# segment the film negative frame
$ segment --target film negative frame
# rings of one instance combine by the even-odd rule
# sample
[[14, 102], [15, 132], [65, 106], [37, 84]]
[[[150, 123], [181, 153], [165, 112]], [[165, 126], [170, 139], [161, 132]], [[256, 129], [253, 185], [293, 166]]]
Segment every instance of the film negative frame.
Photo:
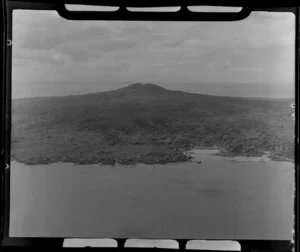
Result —
[[[55, 238], [19, 238], [9, 237], [10, 181], [10, 160], [11, 96], [11, 78], [12, 56], [12, 14], [14, 10], [20, 9], [43, 10], [56, 10], [61, 17], [71, 20], [119, 20], [144, 21], [148, 20], [157, 21], [193, 21], [198, 22], [213, 21], [228, 22], [241, 20], [248, 17], [252, 11], [291, 12], [296, 16], [295, 42], [296, 47], [295, 54], [295, 115], [295, 172], [296, 194], [294, 208], [294, 213], [298, 214], [299, 208], [298, 196], [299, 188], [298, 178], [299, 174], [299, 162], [298, 158], [299, 146], [299, 125], [298, 121], [299, 111], [299, 36], [300, 32], [299, 28], [300, 22], [299, 14], [300, 8], [297, 6], [288, 6], [281, 4], [239, 5], [230, 1], [224, 1], [224, 3], [218, 3], [215, 1], [173, 1], [172, 3], [162, 0], [157, 4], [153, 2], [143, 3], [138, 4], [130, 1], [65, 0], [21, 0], [17, 1], [13, 0], [2, 0], [2, 4], [1, 8], [3, 24], [1, 28], [4, 35], [2, 41], [3, 45], [2, 54], [2, 84], [0, 93], [1, 97], [1, 159], [0, 174], [1, 178], [0, 183], [1, 188], [0, 231], [0, 242], [3, 246], [22, 247], [62, 247], [63, 238], [59, 237]], [[280, 240], [273, 241], [271, 240], [237, 240], [241, 245], [242, 251], [260, 250], [269, 251], [292, 251], [294, 247], [297, 252], [298, 247], [297, 242], [295, 244], [290, 241]], [[223, 13], [203, 12], [195, 13], [188, 11], [187, 6], [202, 5], [232, 7], [242, 7], [241, 12], [231, 13]], [[97, 5], [102, 6], [119, 6], [120, 8], [116, 11], [110, 12], [100, 11], [70, 11], [66, 9], [65, 4]], [[131, 12], [126, 10], [126, 7], [166, 7], [169, 6], [181, 6], [180, 11], [172, 13], [162, 12]], [[295, 216], [295, 226], [294, 239], [299, 229], [298, 216]], [[124, 247], [126, 238], [117, 239], [119, 249]], [[179, 248], [184, 249], [188, 240], [177, 240], [179, 243]]]

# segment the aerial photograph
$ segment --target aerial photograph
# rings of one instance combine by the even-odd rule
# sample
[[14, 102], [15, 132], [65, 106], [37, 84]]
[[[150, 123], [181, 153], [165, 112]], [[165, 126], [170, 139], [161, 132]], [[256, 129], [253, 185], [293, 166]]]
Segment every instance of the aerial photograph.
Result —
[[295, 100], [295, 22], [293, 14], [254, 12], [244, 20], [233, 22], [82, 21], [65, 20], [53, 11], [16, 10], [13, 14], [12, 89], [10, 235], [24, 237], [138, 238], [145, 239], [230, 239], [291, 240], [293, 233], [293, 213], [295, 120], [294, 116]]

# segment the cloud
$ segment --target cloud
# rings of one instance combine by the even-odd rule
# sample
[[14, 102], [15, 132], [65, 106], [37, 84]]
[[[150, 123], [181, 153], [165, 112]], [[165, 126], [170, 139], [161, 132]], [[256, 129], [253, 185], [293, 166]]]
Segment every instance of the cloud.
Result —
[[247, 84], [256, 82], [293, 83], [295, 27], [293, 14], [279, 13], [252, 13], [248, 19], [237, 22], [151, 22], [71, 21], [60, 18], [56, 12], [14, 10], [13, 31], [14, 46], [13, 51], [13, 80], [29, 83], [44, 83], [52, 81], [72, 83], [76, 81], [93, 82], [97, 81], [118, 83], [142, 81], [153, 81], [158, 83], [175, 82], [191, 82], [218, 83], [222, 82]]

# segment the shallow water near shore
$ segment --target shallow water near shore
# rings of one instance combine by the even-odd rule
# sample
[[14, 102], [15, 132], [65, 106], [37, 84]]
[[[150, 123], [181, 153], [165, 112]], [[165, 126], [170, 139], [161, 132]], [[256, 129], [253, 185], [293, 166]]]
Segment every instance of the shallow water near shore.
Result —
[[166, 238], [209, 239], [292, 239], [293, 215], [294, 164], [289, 162], [272, 161], [265, 157], [227, 157], [216, 155], [218, 150], [191, 150], [193, 158], [190, 162], [156, 165], [139, 164], [134, 166], [79, 165], [68, 163], [55, 163], [47, 165], [26, 165], [15, 162], [11, 162], [11, 196], [10, 235], [22, 237], [47, 236], [65, 237], [124, 238]]

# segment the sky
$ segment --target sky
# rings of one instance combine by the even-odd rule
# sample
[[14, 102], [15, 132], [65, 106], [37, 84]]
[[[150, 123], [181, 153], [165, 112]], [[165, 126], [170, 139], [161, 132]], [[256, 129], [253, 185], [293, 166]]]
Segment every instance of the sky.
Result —
[[294, 78], [295, 65], [294, 61], [295, 47], [295, 16], [290, 13], [273, 13], [261, 12], [253, 13], [245, 20], [233, 22], [158, 22], [142, 21], [138, 22], [126, 21], [71, 21], [63, 19], [54, 11], [15, 10], [13, 14], [13, 54], [12, 77], [12, 92], [13, 98], [78, 94], [98, 92], [116, 89], [132, 83], [153, 83], [169, 89], [181, 90], [189, 92], [202, 93], [217, 95], [279, 98], [294, 97]]

